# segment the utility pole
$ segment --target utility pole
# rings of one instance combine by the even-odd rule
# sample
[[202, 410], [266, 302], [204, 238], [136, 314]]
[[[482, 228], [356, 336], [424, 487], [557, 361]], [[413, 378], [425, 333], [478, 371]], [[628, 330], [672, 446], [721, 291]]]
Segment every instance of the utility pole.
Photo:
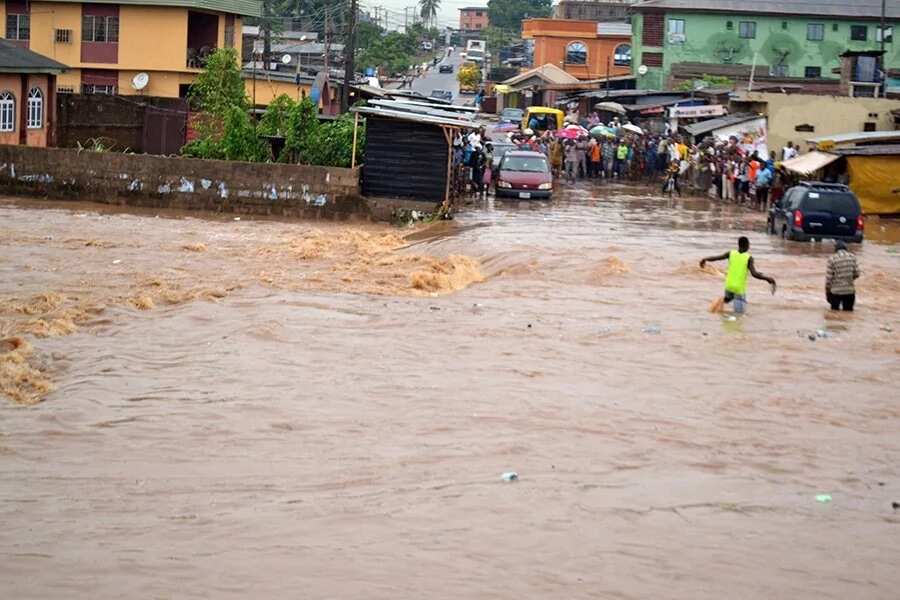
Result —
[[329, 78], [329, 65], [330, 43], [330, 10], [327, 4], [325, 8], [324, 35], [324, 69], [327, 81]]
[[263, 10], [264, 28], [263, 32], [264, 36], [264, 45], [263, 56], [264, 70], [268, 70], [268, 66], [270, 61], [271, 47], [271, 29], [272, 25], [271, 4], [271, 0], [263, 0]]
[[356, 33], [356, 26], [358, 7], [357, 0], [350, 0], [349, 14], [346, 22], [347, 31], [345, 40], [344, 55], [344, 80], [341, 95], [341, 112], [346, 113], [349, 108], [349, 93], [350, 87], [355, 78], [355, 55]]
[[[885, 26], [886, 0], [882, 0], [881, 6], [880, 25], [881, 36], [880, 45], [880, 49], [883, 53], [885, 50], [885, 39], [886, 35]], [[881, 59], [884, 60], [883, 54]]]

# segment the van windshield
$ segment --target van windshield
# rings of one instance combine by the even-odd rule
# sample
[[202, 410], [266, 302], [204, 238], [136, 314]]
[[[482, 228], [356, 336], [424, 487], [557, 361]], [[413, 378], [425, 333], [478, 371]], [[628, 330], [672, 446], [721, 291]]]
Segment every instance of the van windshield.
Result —
[[804, 210], [811, 212], [830, 212], [836, 214], [857, 216], [860, 211], [856, 200], [850, 194], [834, 193], [809, 192], [803, 204]]
[[544, 173], [549, 172], [547, 163], [544, 158], [534, 157], [522, 157], [510, 156], [505, 157], [501, 166], [501, 170], [510, 171], [525, 172]]

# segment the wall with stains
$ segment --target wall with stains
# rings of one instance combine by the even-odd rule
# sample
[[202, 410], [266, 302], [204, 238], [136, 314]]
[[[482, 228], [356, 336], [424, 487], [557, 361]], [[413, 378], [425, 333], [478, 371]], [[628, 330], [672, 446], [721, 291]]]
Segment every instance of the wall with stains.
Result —
[[0, 193], [43, 196], [122, 205], [213, 211], [217, 212], [314, 218], [348, 218], [352, 215], [369, 216], [369, 208], [359, 195], [358, 170], [300, 165], [264, 164], [179, 158], [106, 152], [102, 153], [60, 148], [37, 148], [17, 146], [0, 146]]

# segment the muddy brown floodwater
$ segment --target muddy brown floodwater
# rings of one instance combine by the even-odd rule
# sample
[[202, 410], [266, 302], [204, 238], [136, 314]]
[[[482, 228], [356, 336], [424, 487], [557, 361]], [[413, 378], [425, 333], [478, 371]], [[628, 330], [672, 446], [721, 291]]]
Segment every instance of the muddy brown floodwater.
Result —
[[[0, 203], [0, 598], [444, 598], [897, 599], [900, 484], [900, 225], [870, 218], [860, 256], [858, 312], [837, 316], [825, 310], [822, 279], [830, 245], [787, 243], [764, 235], [761, 215], [700, 200], [668, 201], [636, 188], [581, 186], [550, 204], [480, 204], [449, 223], [415, 229], [110, 212], [92, 205]], [[706, 311], [722, 287], [721, 267], [700, 271], [698, 258], [729, 249], [748, 232], [759, 269], [779, 279], [778, 294], [751, 280], [748, 315], [733, 321]], [[520, 481], [500, 481], [512, 469]]]

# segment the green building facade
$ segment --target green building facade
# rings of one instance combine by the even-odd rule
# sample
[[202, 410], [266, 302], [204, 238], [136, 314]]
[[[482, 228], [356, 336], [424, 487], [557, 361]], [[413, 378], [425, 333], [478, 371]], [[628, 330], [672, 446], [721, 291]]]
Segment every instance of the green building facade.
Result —
[[[707, 64], [710, 74], [747, 74], [752, 69], [756, 77], [826, 83], [840, 79], [841, 54], [847, 51], [880, 50], [880, 0], [846, 0], [845, 15], [823, 14], [822, 4], [800, 0], [784, 0], [781, 14], [755, 9], [752, 0], [648, 0], [634, 5], [635, 13], [632, 17], [632, 65], [640, 89], [667, 89], [680, 73], [703, 71]], [[887, 10], [884, 64], [886, 72], [900, 68], [900, 40], [894, 40], [893, 31], [900, 22], [900, 0], [887, 0]], [[788, 11], [807, 11], [818, 10], [820, 14], [792, 14]]]

